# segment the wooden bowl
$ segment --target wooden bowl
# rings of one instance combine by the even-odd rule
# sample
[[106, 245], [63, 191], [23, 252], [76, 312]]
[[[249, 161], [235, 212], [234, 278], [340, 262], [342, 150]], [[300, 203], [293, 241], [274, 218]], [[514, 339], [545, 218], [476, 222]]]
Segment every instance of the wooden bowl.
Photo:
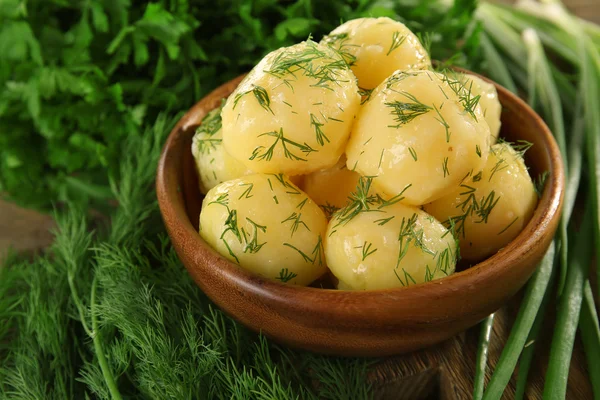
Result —
[[524, 139], [535, 145], [525, 154], [532, 178], [544, 171], [550, 172], [545, 188], [533, 217], [518, 237], [490, 258], [466, 270], [441, 279], [405, 288], [370, 291], [341, 291], [288, 285], [247, 272], [218, 254], [199, 235], [197, 230], [202, 197], [198, 190], [197, 178], [190, 149], [194, 131], [207, 112], [217, 107], [222, 99], [231, 94], [243, 77], [239, 77], [216, 89], [189, 110], [172, 131], [164, 147], [158, 167], [156, 187], [161, 212], [167, 229], [179, 257], [199, 287], [224, 311], [246, 326], [276, 341], [293, 347], [321, 353], [349, 356], [384, 356], [408, 352], [438, 343], [474, 325], [506, 303], [526, 282], [536, 268], [552, 240], [559, 221], [564, 188], [563, 164], [558, 148], [549, 130], [542, 120], [528, 105], [505, 89], [496, 85], [503, 108], [501, 135], [509, 141]]

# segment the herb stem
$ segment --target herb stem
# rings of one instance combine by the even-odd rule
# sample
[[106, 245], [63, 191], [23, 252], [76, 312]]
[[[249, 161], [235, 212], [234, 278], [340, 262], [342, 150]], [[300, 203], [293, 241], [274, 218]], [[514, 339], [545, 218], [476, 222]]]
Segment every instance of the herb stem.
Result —
[[579, 322], [579, 328], [587, 361], [588, 370], [595, 400], [600, 399], [600, 328], [598, 318], [598, 314], [594, 302], [593, 294], [589, 280], [585, 280], [583, 292], [583, 302]]
[[89, 327], [85, 317], [85, 308], [80, 298], [74, 282], [74, 276], [70, 269], [67, 278], [75, 306], [76, 306], [82, 326], [87, 335], [91, 338], [93, 338], [94, 334], [92, 330], [91, 331]]
[[590, 218], [591, 209], [588, 201], [582, 225], [577, 236], [577, 240], [572, 253], [566, 283], [559, 301], [556, 322], [550, 352], [548, 368], [546, 374], [543, 396], [543, 400], [566, 399], [567, 382], [572, 353], [583, 296], [583, 287], [592, 253], [592, 218]]
[[96, 356], [106, 384], [113, 400], [121, 400], [122, 398], [105, 356], [100, 337], [100, 333], [98, 327], [98, 322], [96, 314], [96, 300], [97, 278], [95, 275], [92, 283], [90, 299], [90, 308], [92, 327], [92, 332], [90, 336], [92, 339]]
[[474, 385], [473, 400], [481, 400], [484, 390], [485, 378], [485, 374], [487, 366], [488, 352], [491, 334], [492, 332], [494, 318], [494, 314], [490, 314], [481, 324], [481, 328], [480, 333], [479, 344], [476, 359], [476, 367]]
[[[557, 141], [565, 165], [568, 165], [566, 137], [563, 110], [559, 93], [541, 44], [540, 40], [535, 30], [528, 28], [523, 31], [523, 40], [526, 46], [528, 57], [529, 90], [530, 94], [536, 93], [544, 115], [550, 126], [552, 132]], [[560, 272], [557, 295], [561, 295], [563, 289], [567, 273], [568, 257], [568, 241], [567, 228], [569, 221], [565, 212], [563, 214], [559, 226], [559, 237], [561, 242], [560, 251]], [[567, 179], [572, 171], [566, 170]], [[529, 102], [533, 105], [533, 100]]]
[[496, 366], [496, 368], [483, 395], [483, 400], [500, 400], [515, 368], [519, 357], [526, 343], [527, 338], [530, 332], [546, 291], [552, 275], [555, 252], [555, 244], [553, 241], [532, 278], [528, 282], [523, 300], [509, 337]]
[[549, 282], [536, 316], [518, 362], [519, 366], [516, 385], [515, 396], [515, 400], [519, 400], [523, 399], [525, 392], [529, 370], [532, 362], [535, 351], [537, 339], [542, 328], [544, 320], [546, 315], [546, 311], [554, 292], [552, 289], [556, 278], [556, 268], [553, 267]]

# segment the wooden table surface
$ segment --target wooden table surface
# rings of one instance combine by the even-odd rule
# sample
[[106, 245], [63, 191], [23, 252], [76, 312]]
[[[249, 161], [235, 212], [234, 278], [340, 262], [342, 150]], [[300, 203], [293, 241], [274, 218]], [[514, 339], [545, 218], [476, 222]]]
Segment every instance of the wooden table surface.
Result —
[[[402, 356], [388, 358], [377, 364], [371, 369], [368, 380], [372, 383], [377, 399], [412, 400], [439, 399], [450, 400], [470, 399], [472, 395], [479, 328], [475, 327], [452, 339], [431, 348]], [[0, 200], [0, 259], [10, 246], [19, 251], [41, 251], [53, 240], [50, 231], [54, 225], [51, 217], [20, 208]], [[496, 365], [507, 338], [519, 305], [519, 295], [514, 300], [496, 313], [488, 362], [488, 380], [490, 371]], [[592, 393], [580, 339], [578, 337], [570, 369], [567, 399], [580, 400], [592, 399]], [[526, 398], [533, 400], [541, 398], [547, 361], [547, 351], [552, 334], [553, 316], [551, 315], [537, 347], [547, 350], [537, 353], [531, 368]], [[600, 23], [600, 0], [566, 0], [565, 4], [576, 14], [596, 23]], [[514, 396], [516, 375], [514, 373], [503, 398], [511, 400]]]

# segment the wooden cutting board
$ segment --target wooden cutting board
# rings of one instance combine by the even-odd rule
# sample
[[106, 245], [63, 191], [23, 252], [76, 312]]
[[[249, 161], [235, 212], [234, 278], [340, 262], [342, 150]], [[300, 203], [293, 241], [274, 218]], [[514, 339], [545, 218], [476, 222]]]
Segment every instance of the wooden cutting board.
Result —
[[[431, 400], [435, 399], [454, 400], [468, 399], [472, 397], [475, 360], [479, 335], [479, 328], [475, 327], [435, 347], [402, 356], [387, 358], [374, 365], [370, 371], [368, 378], [374, 389], [377, 400]], [[24, 209], [0, 200], [0, 259], [10, 246], [20, 252], [39, 252], [52, 242], [51, 230], [55, 225], [50, 216]], [[511, 303], [496, 313], [489, 357], [489, 365], [493, 366], [497, 363], [503, 346], [507, 339], [519, 305], [519, 295]], [[578, 339], [571, 366], [567, 398], [581, 400], [592, 399], [592, 392], [581, 344]], [[526, 399], [541, 399], [550, 335], [545, 335], [537, 345], [540, 350], [533, 364]], [[516, 374], [511, 381], [505, 394], [505, 399], [513, 399], [516, 380]], [[553, 320], [546, 324], [545, 333], [552, 333]]]

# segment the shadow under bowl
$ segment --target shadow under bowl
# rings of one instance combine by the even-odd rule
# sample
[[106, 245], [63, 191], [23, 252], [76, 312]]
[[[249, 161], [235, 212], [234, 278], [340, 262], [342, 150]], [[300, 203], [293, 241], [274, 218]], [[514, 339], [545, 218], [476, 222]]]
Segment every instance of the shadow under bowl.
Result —
[[247, 327], [283, 344], [297, 348], [321, 353], [348, 356], [388, 356], [420, 349], [445, 340], [474, 325], [506, 303], [526, 282], [535, 270], [552, 240], [559, 221], [564, 189], [564, 177], [562, 159], [554, 138], [542, 119], [524, 102], [501, 86], [496, 85], [503, 109], [501, 137], [509, 141], [525, 140], [534, 144], [525, 156], [532, 178], [546, 171], [550, 174], [532, 219], [515, 239], [491, 257], [470, 268], [441, 279], [404, 288], [370, 291], [346, 291], [294, 286], [263, 278], [245, 270], [218, 254], [197, 233], [202, 196], [199, 192], [191, 149], [191, 143], [195, 130], [205, 115], [233, 92], [243, 77], [238, 77], [213, 91], [189, 110], [173, 129], [164, 147], [157, 170], [156, 189], [162, 217], [177, 254], [197, 284], [216, 305]]

